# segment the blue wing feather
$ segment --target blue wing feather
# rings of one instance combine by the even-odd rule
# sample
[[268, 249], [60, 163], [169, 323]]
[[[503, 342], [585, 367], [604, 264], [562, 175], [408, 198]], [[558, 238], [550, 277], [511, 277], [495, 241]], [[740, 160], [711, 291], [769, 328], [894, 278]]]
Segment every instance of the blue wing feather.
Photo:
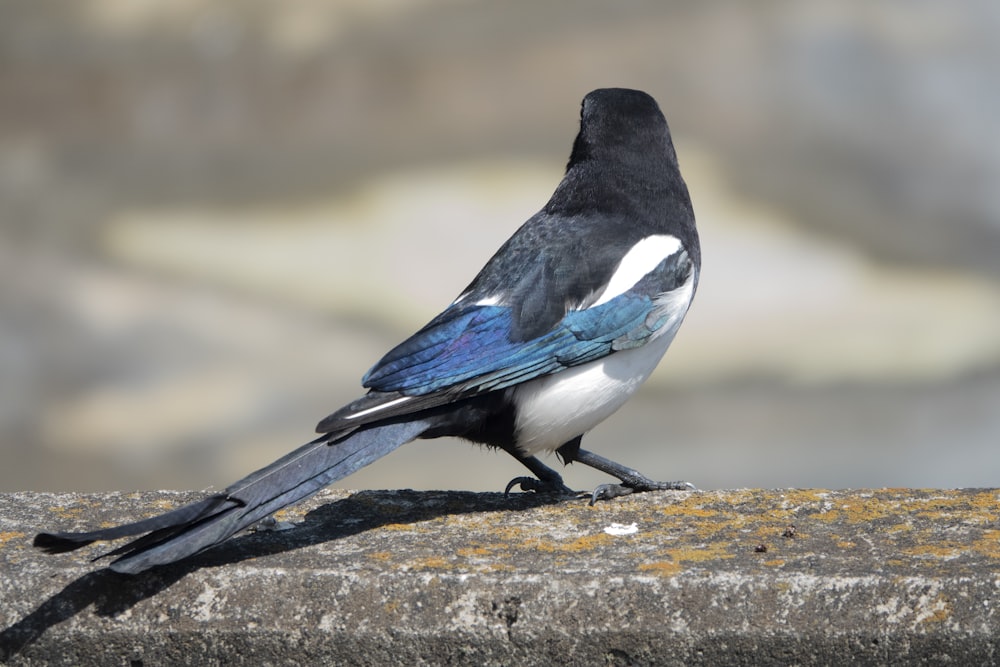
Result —
[[617, 349], [641, 346], [663, 324], [662, 318], [655, 319], [651, 327], [647, 322], [655, 304], [647, 294], [628, 292], [596, 307], [570, 312], [549, 332], [527, 341], [512, 341], [513, 312], [505, 306], [453, 306], [390, 353], [364, 377], [364, 386], [378, 391], [420, 395], [447, 390], [465, 393], [500, 389], [566, 368], [602, 358]]

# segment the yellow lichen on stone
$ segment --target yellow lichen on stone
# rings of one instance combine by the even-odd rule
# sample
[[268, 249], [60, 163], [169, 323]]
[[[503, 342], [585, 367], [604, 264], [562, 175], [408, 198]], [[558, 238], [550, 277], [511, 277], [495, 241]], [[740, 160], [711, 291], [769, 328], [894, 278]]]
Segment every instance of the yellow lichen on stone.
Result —
[[722, 559], [730, 559], [734, 557], [728, 545], [717, 543], [689, 548], [685, 548], [665, 549], [662, 553], [670, 557], [671, 560], [683, 563], [691, 563], [704, 562]]
[[710, 517], [715, 517], [720, 515], [719, 511], [696, 506], [688, 506], [679, 503], [672, 505], [662, 506], [657, 509], [657, 513], [669, 516], [692, 517], [697, 517], [701, 518]]
[[8, 541], [20, 539], [25, 537], [27, 535], [25, 533], [17, 531], [5, 531], [0, 533], [0, 547], [4, 547]]
[[531, 546], [533, 549], [545, 552], [556, 553], [578, 553], [592, 550], [601, 545], [606, 545], [617, 539], [620, 539], [602, 532], [576, 538], [568, 542], [541, 540], [536, 540]]
[[154, 507], [161, 512], [171, 511], [177, 507], [176, 503], [170, 500], [164, 499], [159, 499], [150, 504]]
[[412, 532], [417, 530], [413, 524], [403, 523], [389, 523], [379, 527], [383, 530], [405, 532]]
[[640, 571], [647, 572], [661, 576], [673, 576], [681, 571], [681, 567], [679, 563], [671, 561], [658, 561], [654, 562], [641, 564], [637, 567]]
[[967, 545], [950, 541], [940, 541], [933, 544], [922, 544], [904, 548], [902, 552], [919, 558], [952, 559], [960, 555]]
[[450, 569], [451, 563], [446, 559], [439, 556], [430, 556], [412, 559], [408, 564], [411, 569], [431, 570], [435, 570]]
[[984, 530], [982, 536], [975, 540], [970, 546], [970, 550], [982, 555], [992, 558], [1000, 558], [1000, 530], [996, 529]]
[[477, 547], [471, 547], [461, 548], [457, 550], [456, 554], [464, 558], [477, 557], [484, 557], [489, 555], [493, 552], [483, 547], [479, 546]]
[[51, 507], [51, 511], [62, 518], [71, 519], [79, 518], [83, 512], [83, 508], [78, 506], [68, 507], [60, 505]]

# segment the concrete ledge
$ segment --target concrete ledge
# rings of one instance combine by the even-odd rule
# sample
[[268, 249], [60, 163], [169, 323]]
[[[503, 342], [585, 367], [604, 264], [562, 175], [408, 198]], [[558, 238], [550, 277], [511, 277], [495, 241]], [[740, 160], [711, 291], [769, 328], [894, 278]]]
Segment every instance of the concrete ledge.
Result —
[[269, 665], [318, 663], [527, 665], [756, 664], [994, 664], [1000, 661], [1000, 493], [996, 490], [895, 490], [835, 492], [812, 490], [657, 493], [628, 497], [589, 508], [584, 500], [550, 504], [528, 493], [506, 500], [499, 494], [400, 491], [326, 492], [278, 517], [297, 524], [292, 530], [246, 534], [187, 563], [129, 578], [97, 568], [86, 560], [102, 552], [98, 545], [73, 553], [47, 557], [29, 546], [37, 529], [72, 529], [145, 516], [199, 496], [193, 493], [77, 494], [14, 493], [0, 496], [0, 658], [15, 664], [134, 665], [211, 663]]

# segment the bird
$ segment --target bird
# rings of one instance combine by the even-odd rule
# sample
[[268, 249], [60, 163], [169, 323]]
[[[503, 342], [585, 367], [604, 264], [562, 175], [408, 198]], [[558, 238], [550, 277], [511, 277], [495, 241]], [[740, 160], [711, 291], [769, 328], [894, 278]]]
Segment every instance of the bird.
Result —
[[32, 543], [50, 553], [68, 552], [96, 541], [136, 538], [98, 557], [115, 557], [108, 568], [129, 575], [185, 559], [210, 548], [414, 440], [450, 436], [506, 451], [532, 474], [513, 478], [504, 490], [575, 496], [557, 472], [537, 457], [554, 451], [565, 465], [576, 461], [619, 480], [594, 489], [590, 504], [641, 491], [695, 488], [686, 482], [656, 482], [630, 468], [581, 447], [582, 436], [617, 411], [651, 374], [677, 333], [696, 292], [701, 268], [701, 249], [690, 196], [680, 170], [667, 122], [655, 99], [641, 90], [605, 87], [588, 93], [581, 103], [579, 127], [564, 174], [547, 203], [514, 232], [452, 303], [422, 328], [387, 353], [361, 380], [367, 393], [318, 422], [319, 437], [221, 491], [163, 514], [120, 526], [84, 532], [38, 533]]

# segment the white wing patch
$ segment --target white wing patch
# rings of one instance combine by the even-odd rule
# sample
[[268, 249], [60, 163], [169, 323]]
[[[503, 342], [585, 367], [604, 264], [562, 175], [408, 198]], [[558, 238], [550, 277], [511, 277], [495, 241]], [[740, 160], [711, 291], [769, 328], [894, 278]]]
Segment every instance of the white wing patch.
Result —
[[501, 305], [503, 301], [501, 297], [497, 295], [493, 295], [479, 300], [473, 305], [480, 306], [490, 306]]
[[351, 414], [344, 417], [345, 420], [350, 420], [357, 419], [366, 415], [383, 410], [395, 405], [411, 400], [412, 397], [404, 396]]
[[[498, 295], [490, 295], [492, 296], [485, 297], [475, 302], [473, 305], [478, 306], [489, 306], [502, 305], [503, 299]], [[451, 305], [454, 306], [466, 299], [470, 295], [467, 293], [463, 293], [453, 301]]]
[[599, 306], [626, 292], [647, 274], [658, 266], [662, 261], [682, 248], [682, 244], [679, 239], [671, 235], [653, 235], [642, 239], [637, 243], [624, 255], [606, 287], [598, 299], [588, 307]]

